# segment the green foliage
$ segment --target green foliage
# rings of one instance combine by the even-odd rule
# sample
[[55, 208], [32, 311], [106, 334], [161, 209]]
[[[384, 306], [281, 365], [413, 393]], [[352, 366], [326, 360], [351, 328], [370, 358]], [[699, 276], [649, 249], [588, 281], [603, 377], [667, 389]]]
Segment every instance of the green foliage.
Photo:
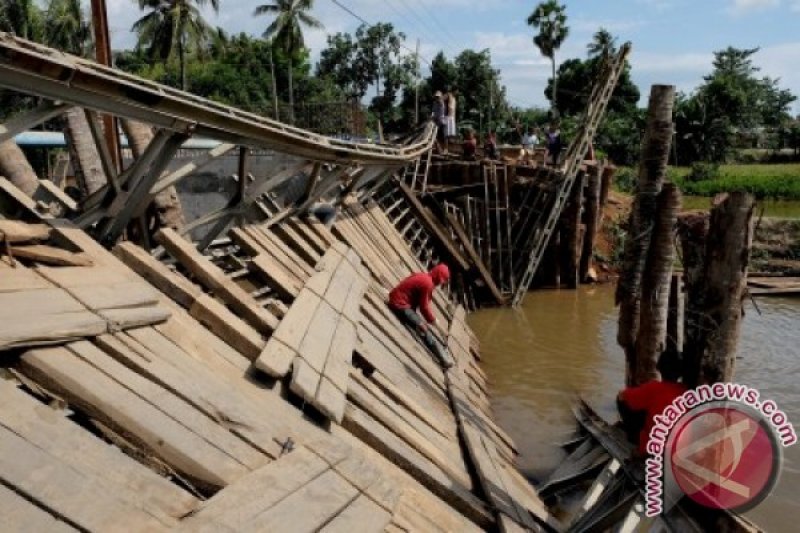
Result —
[[0, 31], [11, 33], [25, 39], [41, 42], [44, 31], [44, 14], [37, 4], [36, 0], [3, 0], [0, 3]]
[[752, 57], [759, 49], [738, 49], [730, 47], [715, 53], [714, 70], [692, 96], [680, 95], [676, 107], [676, 148], [679, 164], [686, 165], [696, 161], [725, 162], [734, 154], [738, 134], [752, 131], [756, 128], [779, 128], [789, 120], [789, 107], [796, 98], [788, 91], [778, 88], [778, 81], [767, 77], [758, 77], [758, 68], [753, 65]]
[[139, 6], [144, 11], [150, 10], [134, 23], [132, 30], [138, 34], [137, 49], [145, 51], [147, 58], [165, 63], [177, 54], [180, 70], [180, 85], [185, 91], [188, 87], [186, 73], [187, 56], [204, 51], [213, 35], [213, 31], [200, 14], [199, 8], [209, 4], [217, 12], [219, 8], [219, 0], [139, 0]]
[[[569, 34], [569, 29], [567, 25], [566, 6], [559, 4], [557, 0], [546, 0], [538, 5], [527, 19], [527, 24], [539, 32], [533, 37], [533, 41], [543, 56], [551, 60], [553, 75], [553, 83], [557, 86], [557, 79], [555, 63], [555, 53], [561, 46]], [[553, 111], [558, 110], [557, 99], [559, 95], [557, 91], [550, 94], [555, 97], [551, 99]]]
[[785, 164], [783, 165], [724, 165], [720, 167], [718, 177], [714, 177], [712, 172], [708, 179], [702, 180], [690, 178], [691, 172], [680, 176], [675, 176], [674, 180], [685, 194], [703, 196], [712, 196], [721, 192], [740, 191], [750, 192], [760, 199], [768, 198], [775, 199], [796, 200], [800, 199], [800, 164]]
[[619, 167], [614, 176], [614, 186], [617, 191], [630, 194], [634, 192], [638, 178], [638, 174], [636, 170], [630, 167]]
[[50, 0], [46, 13], [45, 22], [44, 42], [49, 46], [77, 55], [83, 55], [90, 41], [91, 33], [88, 22], [81, 8], [81, 0]]
[[696, 162], [691, 165], [690, 171], [683, 179], [685, 183], [697, 183], [699, 182], [717, 180], [720, 176], [720, 168], [719, 164], [702, 162]]

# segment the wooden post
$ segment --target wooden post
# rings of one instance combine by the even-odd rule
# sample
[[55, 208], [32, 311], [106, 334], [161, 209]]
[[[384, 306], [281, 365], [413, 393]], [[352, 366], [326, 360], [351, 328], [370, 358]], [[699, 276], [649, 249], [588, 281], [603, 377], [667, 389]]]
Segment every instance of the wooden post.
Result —
[[743, 301], [746, 294], [747, 272], [752, 244], [754, 199], [750, 194], [741, 191], [717, 196], [711, 215], [706, 251], [705, 285], [703, 303], [704, 307], [703, 320], [704, 349], [700, 361], [699, 383], [708, 384], [732, 380], [735, 368], [735, 359], [743, 311]]
[[581, 215], [584, 187], [586, 180], [586, 175], [585, 171], [580, 171], [573, 185], [569, 201], [564, 211], [561, 221], [562, 226], [561, 233], [563, 238], [561, 251], [562, 257], [562, 270], [561, 283], [572, 289], [578, 288], [579, 280], [579, 262], [582, 249], [580, 237], [581, 233]]
[[678, 228], [681, 243], [683, 270], [683, 282], [686, 288], [686, 297], [684, 317], [684, 371], [683, 382], [689, 387], [696, 387], [699, 374], [701, 347], [701, 325], [702, 307], [701, 303], [703, 292], [705, 253], [706, 244], [709, 228], [709, 213], [689, 213], [679, 217]]
[[672, 267], [674, 259], [674, 233], [677, 217], [681, 204], [681, 197], [677, 186], [671, 183], [666, 183], [658, 197], [658, 213], [652, 236], [642, 283], [640, 310], [640, 324], [636, 342], [636, 356], [631, 369], [632, 385], [638, 385], [656, 378], [656, 362], [666, 347], [667, 328]]
[[684, 303], [683, 284], [681, 275], [677, 274], [673, 274], [671, 280], [669, 298], [669, 307], [667, 323], [666, 351], [678, 355], [682, 354], [684, 343]]
[[597, 280], [590, 278], [590, 272], [592, 265], [593, 254], [596, 241], [596, 234], [598, 230], [600, 218], [600, 201], [602, 165], [596, 164], [589, 167], [589, 172], [585, 198], [585, 232], [580, 260], [579, 275], [580, 281], [584, 283]]
[[624, 258], [624, 266], [616, 289], [616, 301], [620, 306], [617, 341], [625, 351], [628, 365], [627, 380], [629, 384], [633, 378], [632, 367], [636, 356], [635, 342], [638, 335], [640, 322], [641, 285], [656, 216], [657, 198], [664, 181], [672, 136], [672, 114], [675, 92], [674, 86], [654, 85], [651, 90], [646, 131], [643, 141], [636, 195], [629, 225], [629, 237], [626, 244]]

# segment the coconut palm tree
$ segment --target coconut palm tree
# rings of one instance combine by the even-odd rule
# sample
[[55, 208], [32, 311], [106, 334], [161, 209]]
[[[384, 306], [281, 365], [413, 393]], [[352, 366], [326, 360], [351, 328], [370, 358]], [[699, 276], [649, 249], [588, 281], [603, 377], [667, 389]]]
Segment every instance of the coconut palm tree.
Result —
[[254, 12], [254, 16], [271, 15], [275, 18], [262, 34], [265, 39], [271, 39], [282, 48], [288, 58], [288, 79], [289, 99], [291, 116], [290, 121], [294, 116], [293, 76], [292, 74], [294, 54], [305, 46], [302, 27], [315, 28], [323, 28], [322, 22], [307, 13], [313, 8], [313, 0], [273, 0], [273, 3], [257, 6]]
[[559, 4], [557, 0], [548, 0], [539, 4], [527, 19], [527, 24], [539, 32], [534, 36], [533, 41], [540, 51], [542, 55], [550, 59], [552, 67], [553, 87], [551, 102], [552, 109], [557, 115], [557, 82], [555, 53], [563, 43], [568, 35], [569, 29], [566, 24], [567, 20], [565, 10], [567, 6]]
[[609, 31], [601, 27], [594, 35], [592, 41], [587, 46], [589, 58], [602, 57], [607, 57], [616, 53], [617, 48], [616, 44], [617, 40]]
[[91, 31], [87, 20], [81, 8], [81, 0], [51, 0], [47, 6], [44, 24], [44, 41], [47, 45], [75, 55], [83, 55], [91, 38]]
[[200, 14], [199, 9], [210, 4], [216, 13], [219, 9], [219, 0], [137, 0], [142, 11], [149, 9], [148, 13], [134, 23], [132, 30], [138, 34], [138, 47], [146, 49], [151, 58], [166, 61], [177, 52], [180, 68], [181, 88], [187, 90], [186, 67], [186, 54], [192, 49], [202, 49], [212, 35], [213, 31]]
[[35, 0], [3, 0], [0, 4], [0, 31], [12, 33], [22, 38], [35, 41], [40, 41], [42, 33], [42, 14]]

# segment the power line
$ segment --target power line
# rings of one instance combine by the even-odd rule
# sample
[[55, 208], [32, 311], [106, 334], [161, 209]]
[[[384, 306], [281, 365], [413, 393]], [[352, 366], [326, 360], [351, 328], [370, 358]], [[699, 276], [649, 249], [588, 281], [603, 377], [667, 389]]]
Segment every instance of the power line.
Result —
[[[355, 18], [368, 26], [372, 26], [375, 25], [369, 22], [361, 16], [356, 13], [351, 9], [343, 4], [338, 0], [331, 0], [333, 3], [342, 9]], [[432, 65], [432, 61], [416, 51], [403, 44], [400, 44], [400, 47], [406, 50], [424, 60], [427, 64]]]
[[436, 39], [439, 32], [434, 27], [430, 25], [427, 19], [419, 14], [415, 8], [404, 0], [398, 0], [405, 8], [405, 9], [411, 13], [414, 18], [418, 21], [421, 26], [425, 27], [425, 31], [434, 37], [432, 40], [434, 42], [438, 41], [444, 45], [443, 48], [452, 46], [448, 43], [446, 43], [441, 39]]
[[[433, 22], [441, 31], [449, 43], [452, 52], [456, 55], [461, 47], [458, 43], [458, 39], [454, 35], [440, 20], [435, 11], [425, 6], [425, 4], [420, 0], [416, 0], [416, 2], [423, 11], [430, 15], [430, 18]], [[410, 2], [414, 0], [409, 0]]]

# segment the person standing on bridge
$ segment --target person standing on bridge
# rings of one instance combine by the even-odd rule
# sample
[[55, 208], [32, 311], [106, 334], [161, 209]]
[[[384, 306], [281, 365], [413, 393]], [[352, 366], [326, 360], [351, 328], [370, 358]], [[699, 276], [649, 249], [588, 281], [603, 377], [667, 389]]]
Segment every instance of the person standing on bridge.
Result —
[[453, 361], [446, 349], [433, 333], [432, 327], [436, 319], [431, 307], [433, 292], [436, 287], [446, 284], [449, 280], [450, 274], [448, 266], [443, 263], [439, 263], [428, 273], [421, 272], [413, 274], [401, 281], [389, 294], [389, 306], [402, 322], [418, 332], [426, 346], [437, 356], [442, 366], [446, 369], [453, 366]]

